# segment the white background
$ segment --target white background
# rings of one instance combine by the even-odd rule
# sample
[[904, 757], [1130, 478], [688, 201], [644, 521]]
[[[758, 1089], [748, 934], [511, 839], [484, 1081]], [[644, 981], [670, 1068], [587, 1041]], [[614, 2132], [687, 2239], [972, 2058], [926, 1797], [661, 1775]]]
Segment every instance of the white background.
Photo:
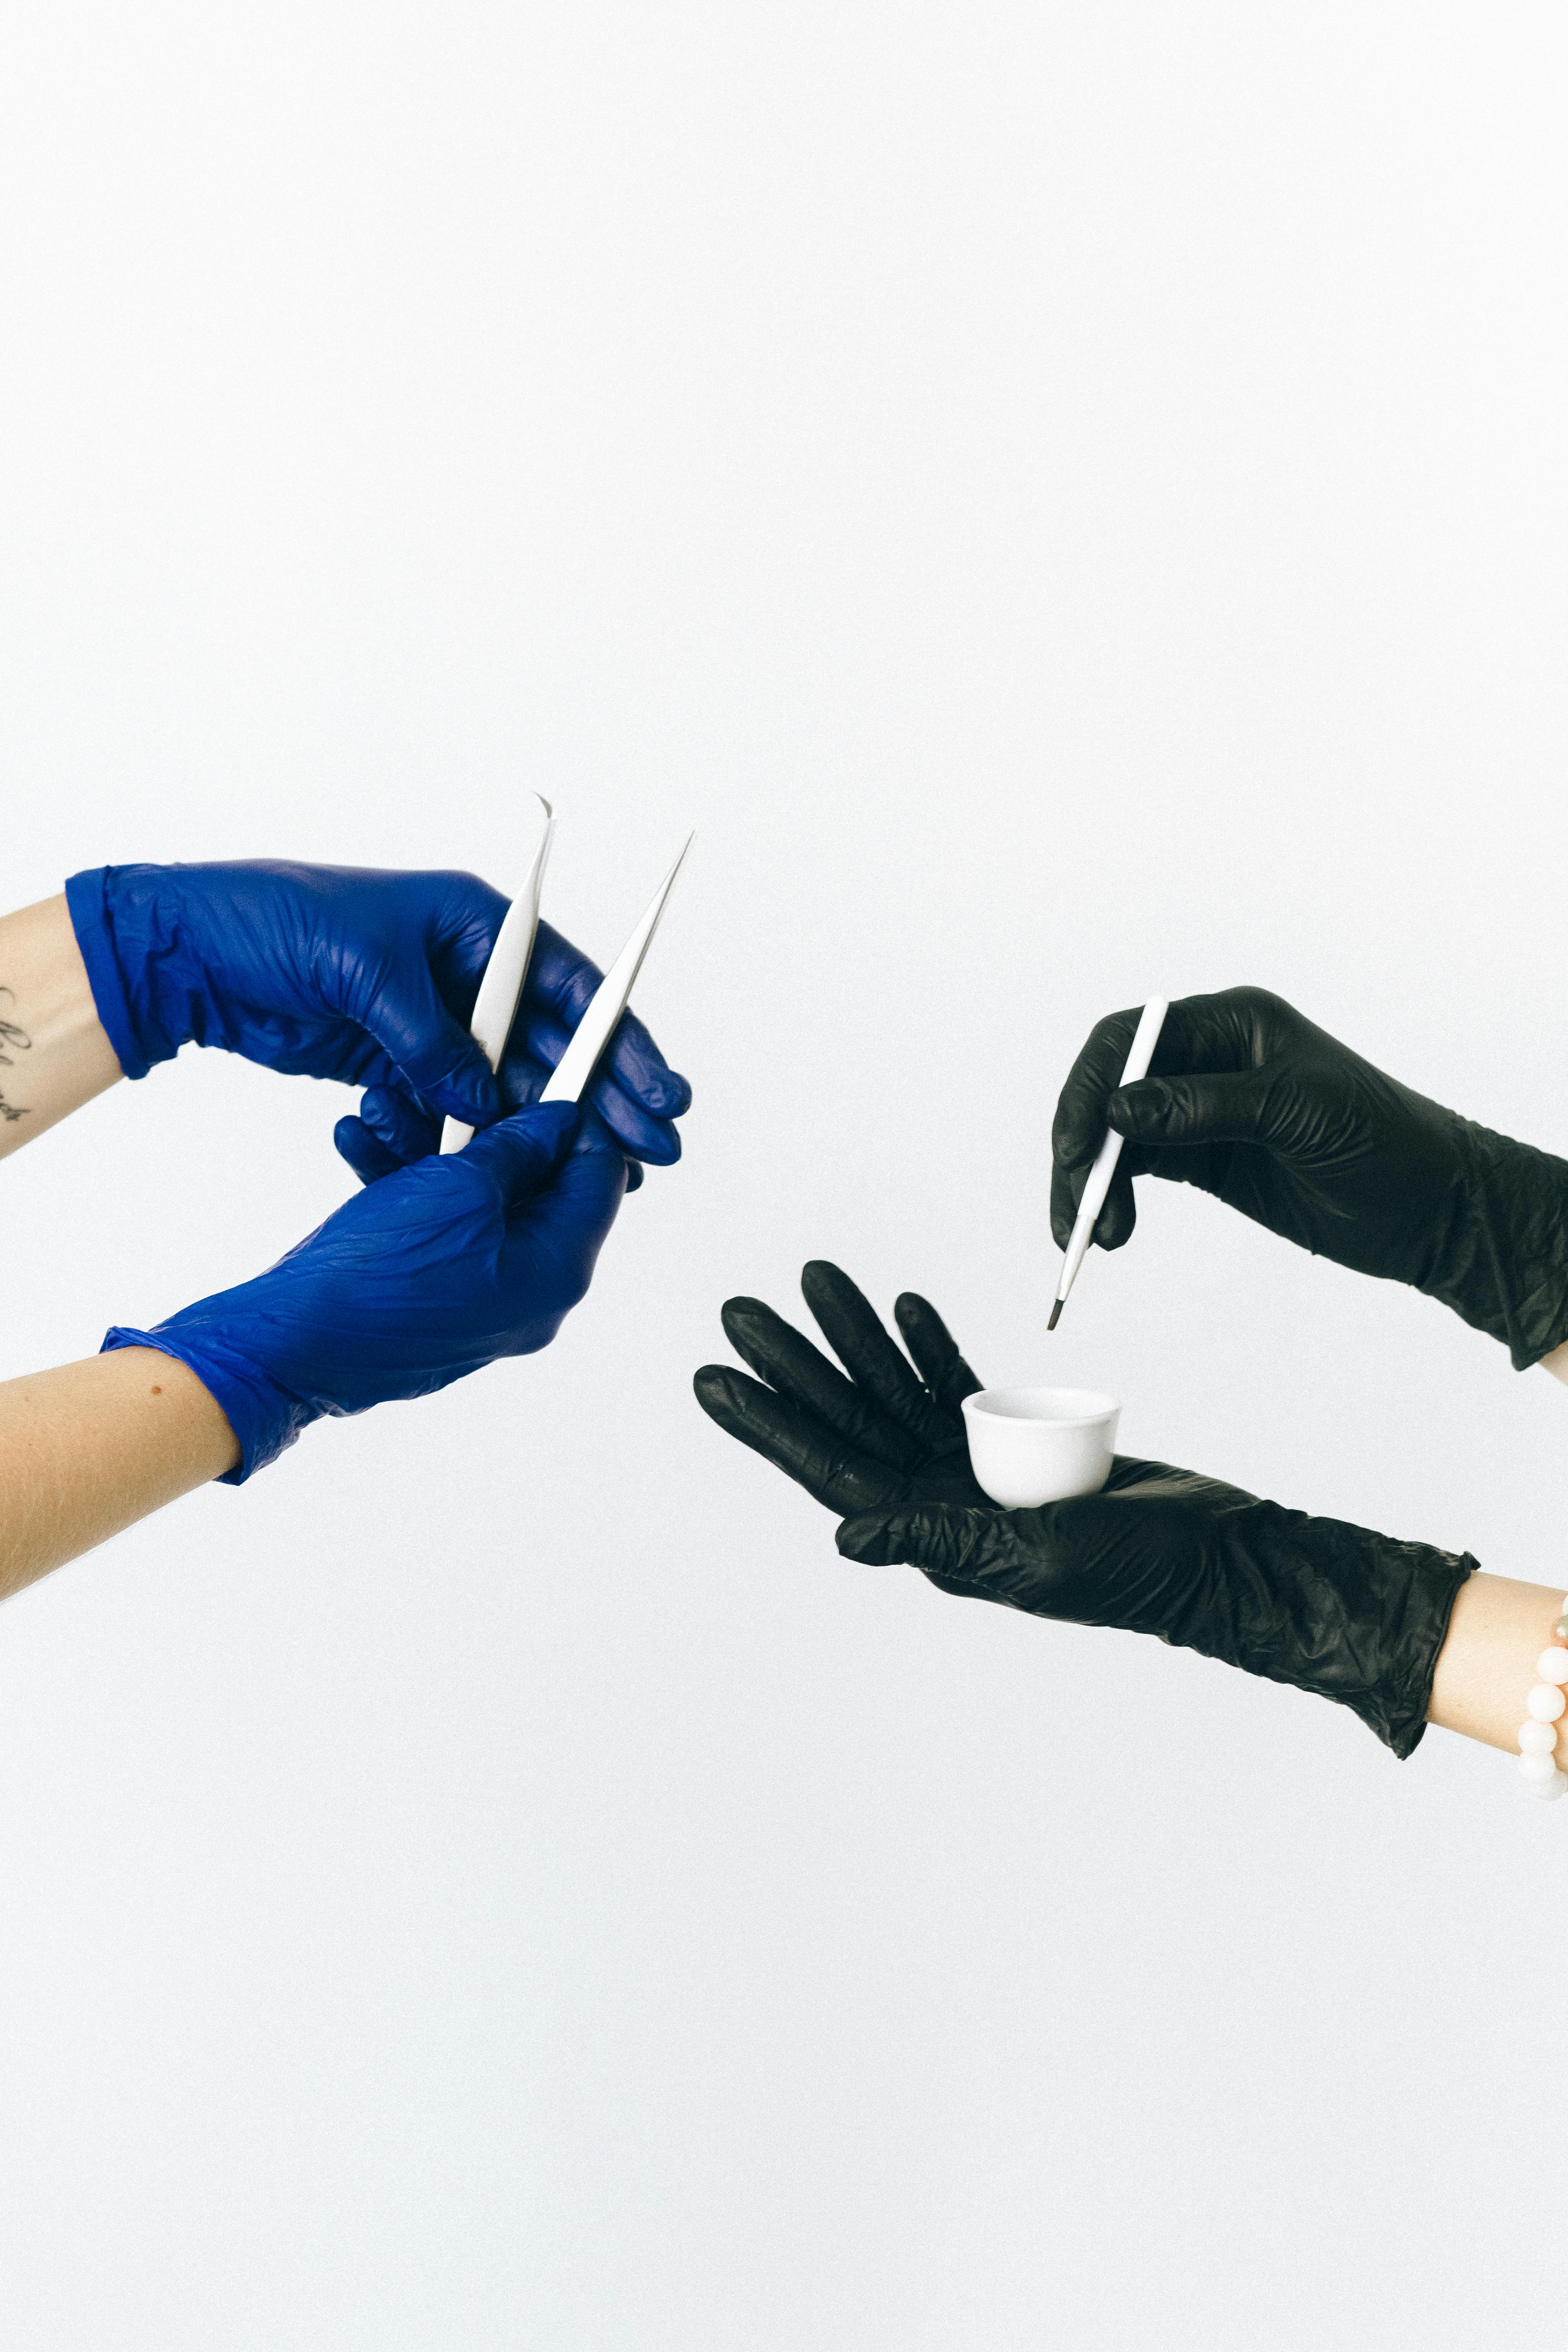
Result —
[[[12, 7], [0, 52], [0, 763], [7, 905], [100, 861], [255, 855], [523, 871], [537, 785], [562, 811], [549, 911], [591, 951], [612, 950], [689, 824], [700, 835], [638, 1000], [697, 1089], [685, 1164], [628, 1202], [591, 1297], [549, 1354], [306, 1439], [245, 1490], [209, 1489], [10, 1604], [0, 1623], [0, 2328], [9, 2352], [1023, 2352], [1023, 2347], [1490, 2347], [1561, 2317], [1565, 1814], [1520, 1799], [1504, 1759], [1436, 1734], [1403, 1769], [1347, 1714], [1150, 1643], [1020, 1621], [836, 1559], [827, 1516], [710, 1427], [689, 1393], [732, 1290], [790, 1306], [804, 1257], [836, 1256], [879, 1300], [926, 1287], [989, 1379], [1038, 1377], [1048, 1291], [1047, 1135], [1057, 1085], [1093, 1018], [1149, 993], [1265, 982], [1399, 1075], [1496, 1126], [1568, 1150], [1563, 958], [1567, 172], [1560, 12], [1543, 5], [49, 5]], [[1135, 1246], [1088, 1266], [1048, 1367], [1124, 1395], [1123, 1444], [1561, 1585], [1567, 1396], [1424, 1300], [1301, 1257], [1194, 1193], [1146, 1188]], [[190, 1052], [6, 1164], [1, 1371], [60, 1360], [262, 1266], [351, 1189], [329, 1138], [345, 1096]]]

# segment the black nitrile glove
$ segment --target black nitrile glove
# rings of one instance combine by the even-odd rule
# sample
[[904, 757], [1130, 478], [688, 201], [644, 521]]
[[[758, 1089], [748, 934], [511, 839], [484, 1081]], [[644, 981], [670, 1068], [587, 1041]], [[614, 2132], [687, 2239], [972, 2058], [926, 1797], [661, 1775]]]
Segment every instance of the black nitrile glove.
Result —
[[943, 1591], [990, 1599], [1039, 1616], [1142, 1632], [1348, 1706], [1402, 1759], [1418, 1744], [1454, 1599], [1475, 1560], [1262, 1501], [1228, 1484], [1163, 1464], [1119, 1456], [1101, 1492], [1035, 1509], [1004, 1510], [988, 1499], [970, 1472], [960, 1401], [980, 1386], [932, 1307], [910, 1293], [894, 1308], [919, 1378], [847, 1276], [820, 1261], [804, 1268], [802, 1291], [850, 1379], [760, 1300], [732, 1298], [722, 1310], [726, 1335], [767, 1386], [727, 1367], [705, 1366], [694, 1378], [698, 1400], [721, 1427], [761, 1453], [843, 1517], [837, 1541], [844, 1556], [871, 1564], [914, 1563]]
[[1568, 1162], [1483, 1129], [1391, 1079], [1267, 991], [1244, 987], [1172, 1003], [1147, 1079], [1123, 1088], [1117, 1085], [1139, 1013], [1118, 1012], [1097, 1024], [1061, 1090], [1053, 1131], [1052, 1234], [1065, 1249], [1088, 1171], [1109, 1125], [1128, 1139], [1093, 1238], [1104, 1249], [1122, 1246], [1135, 1226], [1132, 1178], [1146, 1173], [1196, 1185], [1305, 1249], [1359, 1271], [1411, 1285], [1509, 1346], [1516, 1369], [1530, 1367], [1568, 1338]]

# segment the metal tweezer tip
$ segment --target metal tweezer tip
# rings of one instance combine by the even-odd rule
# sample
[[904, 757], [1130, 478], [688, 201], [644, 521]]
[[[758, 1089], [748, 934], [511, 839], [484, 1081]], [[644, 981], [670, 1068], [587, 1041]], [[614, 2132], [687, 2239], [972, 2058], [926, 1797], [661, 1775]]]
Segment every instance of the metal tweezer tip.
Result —
[[1047, 1332], [1054, 1330], [1061, 1313], [1064, 1301], [1059, 1297], [1054, 1302], [1047, 1324]]

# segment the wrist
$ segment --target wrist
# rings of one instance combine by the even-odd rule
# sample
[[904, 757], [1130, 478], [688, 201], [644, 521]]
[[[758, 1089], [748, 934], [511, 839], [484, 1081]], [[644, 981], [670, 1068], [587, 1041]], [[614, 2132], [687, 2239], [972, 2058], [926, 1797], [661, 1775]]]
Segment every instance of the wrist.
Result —
[[125, 1076], [141, 1079], [158, 1063], [173, 1058], [194, 1034], [186, 1008], [160, 1003], [155, 983], [160, 960], [170, 960], [177, 944], [175, 929], [158, 887], [168, 869], [148, 865], [89, 869], [68, 878], [65, 889], [67, 906], [97, 1013]]
[[0, 1155], [16, 1149], [116, 1082], [121, 1074], [110, 1042], [99, 1019], [88, 974], [76, 941], [63, 895], [0, 918]]
[[115, 1326], [104, 1336], [100, 1354], [131, 1349], [153, 1349], [184, 1364], [215, 1401], [233, 1434], [237, 1456], [218, 1475], [221, 1482], [237, 1486], [274, 1460], [330, 1406], [290, 1391], [236, 1344], [220, 1321], [197, 1308], [145, 1331]]
[[1552, 1641], [1552, 1629], [1562, 1612], [1562, 1591], [1479, 1572], [1458, 1593], [1434, 1678], [1428, 1713], [1430, 1723], [1517, 1755], [1517, 1736], [1539, 1655]]

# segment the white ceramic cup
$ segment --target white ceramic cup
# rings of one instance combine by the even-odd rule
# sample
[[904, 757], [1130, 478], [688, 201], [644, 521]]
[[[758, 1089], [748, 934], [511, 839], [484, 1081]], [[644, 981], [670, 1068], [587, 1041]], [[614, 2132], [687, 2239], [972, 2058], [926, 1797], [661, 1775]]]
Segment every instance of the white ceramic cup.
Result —
[[971, 1463], [977, 1483], [994, 1500], [1006, 1508], [1025, 1508], [1100, 1490], [1110, 1472], [1121, 1408], [1118, 1402], [1105, 1393], [1078, 1389], [1016, 1387], [977, 1391], [963, 1400]]

